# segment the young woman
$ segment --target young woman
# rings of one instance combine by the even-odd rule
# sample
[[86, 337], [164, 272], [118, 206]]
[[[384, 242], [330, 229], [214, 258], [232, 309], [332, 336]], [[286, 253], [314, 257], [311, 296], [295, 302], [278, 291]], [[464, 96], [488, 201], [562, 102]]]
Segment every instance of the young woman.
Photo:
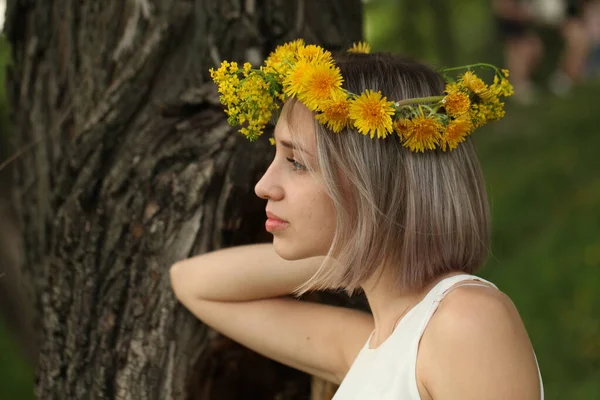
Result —
[[[237, 65], [226, 64], [212, 75], [219, 85], [231, 122], [242, 122], [260, 114], [257, 108], [245, 111], [236, 97], [256, 100], [253, 104], [267, 104], [267, 98], [257, 94], [257, 87], [268, 87], [268, 95], [286, 100], [275, 129], [276, 157], [256, 187], [257, 195], [266, 200], [266, 229], [273, 234], [273, 243], [238, 247], [212, 252], [178, 262], [171, 269], [172, 284], [177, 298], [202, 321], [227, 336], [272, 359], [341, 385], [334, 400], [362, 399], [485, 399], [538, 400], [544, 397], [537, 362], [525, 328], [511, 300], [491, 283], [472, 275], [483, 263], [488, 251], [489, 221], [486, 194], [480, 166], [467, 133], [490, 118], [501, 117], [495, 94], [508, 92], [503, 78], [488, 87], [475, 76], [466, 74], [445, 89], [442, 76], [425, 65], [385, 54], [347, 54], [331, 60], [329, 53], [298, 43], [273, 54], [255, 76], [245, 67], [245, 83], [240, 84]], [[325, 288], [365, 292], [372, 313], [300, 301], [287, 295]], [[252, 75], [263, 82], [280, 82], [282, 87], [251, 85]], [[251, 136], [258, 125], [251, 122], [245, 133]], [[455, 126], [464, 122], [461, 137]]]

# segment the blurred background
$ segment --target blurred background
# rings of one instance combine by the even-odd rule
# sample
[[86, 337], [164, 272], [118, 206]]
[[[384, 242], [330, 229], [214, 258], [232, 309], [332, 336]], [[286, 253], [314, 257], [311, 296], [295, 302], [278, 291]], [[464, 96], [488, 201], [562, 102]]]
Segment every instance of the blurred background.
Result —
[[[390, 51], [409, 55], [439, 66], [467, 64], [481, 61], [499, 64], [510, 69], [516, 93], [509, 101], [505, 120], [485, 127], [474, 136], [486, 176], [494, 222], [492, 255], [480, 275], [494, 282], [511, 297], [520, 311], [538, 356], [548, 399], [600, 399], [600, 201], [600, 134], [598, 130], [600, 106], [600, 1], [519, 0], [364, 0], [364, 37], [376, 51]], [[9, 166], [0, 172], [0, 400], [32, 399], [33, 375], [27, 349], [21, 346], [23, 331], [19, 329], [20, 299], [13, 297], [14, 290], [2, 283], [5, 272], [17, 264], [18, 233], [10, 203], [10, 170]], [[4, 87], [5, 65], [10, 62], [8, 48], [4, 38], [0, 36], [0, 164], [17, 150], [12, 147]], [[5, 0], [0, 0], [0, 24], [4, 18]]]

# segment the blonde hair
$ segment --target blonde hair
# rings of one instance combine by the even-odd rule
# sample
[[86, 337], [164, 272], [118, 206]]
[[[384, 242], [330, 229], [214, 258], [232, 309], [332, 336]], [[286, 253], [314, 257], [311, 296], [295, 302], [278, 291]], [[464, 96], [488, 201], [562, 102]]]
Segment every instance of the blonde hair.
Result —
[[[487, 255], [489, 243], [489, 211], [483, 175], [473, 146], [469, 138], [450, 153], [438, 150], [415, 154], [401, 145], [398, 137], [371, 139], [352, 130], [345, 130], [337, 135], [315, 121], [317, 155], [320, 172], [336, 210], [336, 230], [329, 254], [337, 263], [325, 262], [312, 278], [296, 290], [298, 295], [313, 289], [342, 288], [351, 294], [382, 267], [394, 277], [396, 284], [404, 290], [419, 290], [441, 274], [456, 271], [474, 273], [483, 263]], [[336, 64], [341, 68], [345, 88], [357, 94], [366, 89], [379, 90], [390, 100], [394, 101], [416, 97], [438, 95], [444, 91], [444, 81], [439, 74], [423, 64], [387, 54], [349, 54], [336, 58]]]

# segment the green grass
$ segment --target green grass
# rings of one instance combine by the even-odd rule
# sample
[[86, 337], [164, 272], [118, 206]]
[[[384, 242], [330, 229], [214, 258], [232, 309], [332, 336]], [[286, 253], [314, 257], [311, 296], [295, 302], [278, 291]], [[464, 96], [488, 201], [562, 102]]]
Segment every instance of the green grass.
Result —
[[33, 372], [31, 367], [24, 359], [18, 348], [15, 340], [9, 333], [0, 315], [0, 399], [5, 400], [26, 400], [33, 399]]
[[591, 107], [598, 100], [599, 83], [576, 89], [567, 99], [545, 98], [532, 108], [509, 107], [505, 120], [478, 131], [475, 136], [487, 181], [494, 223], [492, 257], [482, 274], [496, 283], [514, 300], [522, 315], [536, 350], [549, 399], [583, 399], [600, 398], [600, 294], [597, 287], [600, 282], [600, 136], [598, 132], [598, 117]]

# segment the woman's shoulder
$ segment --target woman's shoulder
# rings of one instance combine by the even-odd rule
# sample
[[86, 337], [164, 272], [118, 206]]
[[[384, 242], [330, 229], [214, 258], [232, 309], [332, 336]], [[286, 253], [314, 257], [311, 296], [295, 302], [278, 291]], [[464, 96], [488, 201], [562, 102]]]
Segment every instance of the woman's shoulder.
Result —
[[445, 295], [431, 319], [423, 338], [440, 351], [450, 352], [459, 350], [465, 353], [471, 353], [478, 347], [485, 347], [495, 342], [494, 348], [499, 349], [498, 341], [511, 346], [524, 339], [530, 345], [527, 334], [520, 316], [512, 300], [503, 292], [491, 286], [477, 285], [459, 285], [451, 290]]
[[471, 324], [481, 329], [497, 329], [501, 324], [521, 323], [521, 319], [517, 310], [510, 297], [494, 286], [479, 282], [475, 285], [458, 282], [455, 286], [450, 288], [441, 301], [437, 310], [431, 320], [430, 325], [446, 330], [464, 329], [464, 324]]
[[[442, 390], [448, 393], [454, 393], [457, 397], [474, 398], [481, 394], [498, 393], [498, 398], [513, 398], [514, 390], [534, 396], [525, 398], [535, 398], [535, 390], [539, 390], [538, 370], [532, 346], [518, 311], [510, 298], [496, 288], [479, 285], [477, 286], [459, 286], [450, 291], [440, 303], [439, 307], [431, 319], [422, 339], [418, 361], [418, 375], [430, 392]], [[465, 386], [465, 379], [473, 383]]]
[[[517, 341], [525, 340], [530, 347], [529, 339], [522, 320], [514, 303], [505, 293], [491, 286], [477, 285], [461, 285], [450, 290], [440, 303], [436, 313], [432, 316], [427, 329], [430, 338], [438, 345], [453, 342], [457, 345], [464, 343], [470, 345], [462, 351], [470, 352], [477, 345], [482, 346], [500, 341], [512, 345]], [[498, 348], [502, 346], [494, 346]]]

